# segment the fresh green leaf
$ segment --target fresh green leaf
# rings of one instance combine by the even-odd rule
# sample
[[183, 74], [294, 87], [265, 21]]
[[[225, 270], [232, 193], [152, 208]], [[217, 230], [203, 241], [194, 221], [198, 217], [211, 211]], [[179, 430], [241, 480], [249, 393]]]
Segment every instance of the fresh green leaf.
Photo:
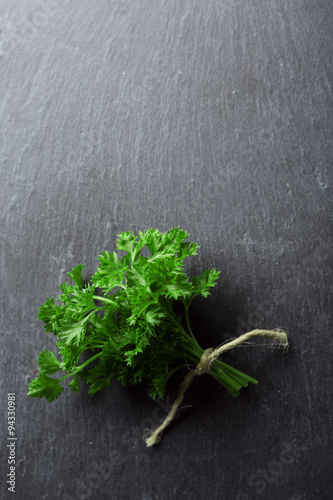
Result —
[[60, 369], [60, 363], [52, 351], [48, 351], [50, 352], [48, 354], [45, 349], [43, 349], [38, 359], [38, 364], [40, 367], [42, 372], [50, 375], [55, 373], [56, 372]]
[[64, 389], [60, 384], [59, 380], [49, 377], [42, 372], [38, 377], [32, 380], [29, 385], [29, 390], [28, 395], [32, 397], [37, 397], [41, 398], [44, 397], [50, 402], [59, 397], [59, 396]]
[[220, 272], [215, 269], [211, 269], [204, 272], [200, 275], [193, 278], [191, 283], [194, 285], [197, 294], [201, 294], [204, 298], [210, 295], [209, 289], [216, 285], [216, 280], [218, 279]]
[[72, 272], [68, 272], [67, 275], [72, 278], [77, 287], [82, 288], [83, 284], [82, 273], [83, 268], [84, 270], [85, 265], [79, 264], [74, 269], [73, 267]]

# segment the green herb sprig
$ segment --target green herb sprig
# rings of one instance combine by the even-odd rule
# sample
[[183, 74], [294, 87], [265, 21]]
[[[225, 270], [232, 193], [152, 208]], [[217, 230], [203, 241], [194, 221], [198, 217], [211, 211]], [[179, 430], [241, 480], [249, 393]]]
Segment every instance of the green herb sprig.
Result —
[[[80, 390], [79, 377], [89, 386], [89, 394], [93, 395], [116, 380], [125, 386], [142, 382], [146, 383], [148, 395], [152, 398], [163, 398], [167, 382], [176, 371], [182, 368], [196, 368], [204, 352], [197, 341], [190, 326], [189, 309], [196, 296], [208, 297], [220, 274], [216, 269], [210, 269], [190, 279], [184, 271], [184, 259], [189, 256], [196, 255], [199, 247], [196, 243], [187, 241], [188, 232], [175, 228], [161, 234], [157, 229], [148, 229], [137, 236], [130, 232], [124, 232], [118, 235], [116, 249], [113, 253], [105, 251], [98, 257], [99, 265], [90, 282], [86, 283], [81, 275], [85, 265], [78, 264], [68, 275], [73, 282], [60, 284], [61, 293], [56, 304], [53, 298], [48, 298], [38, 311], [38, 319], [42, 321], [47, 332], [52, 332], [57, 339], [60, 361], [54, 354], [43, 349], [38, 360], [40, 375], [30, 382], [28, 396], [46, 398], [50, 403], [63, 392], [63, 381], [71, 379], [68, 385], [76, 392]], [[216, 360], [208, 372], [233, 396], [238, 396], [240, 388], [259, 382], [220, 360]], [[176, 314], [174, 306], [176, 301], [183, 303], [183, 316]], [[88, 352], [90, 358], [82, 362], [82, 354]], [[51, 377], [59, 371], [63, 376]]]

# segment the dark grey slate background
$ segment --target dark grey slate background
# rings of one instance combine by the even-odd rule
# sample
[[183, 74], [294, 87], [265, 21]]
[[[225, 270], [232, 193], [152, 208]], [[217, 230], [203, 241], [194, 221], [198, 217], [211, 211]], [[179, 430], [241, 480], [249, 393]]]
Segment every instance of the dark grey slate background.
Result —
[[[1, 308], [1, 498], [10, 498], [5, 482], [7, 469], [6, 393], [16, 392], [17, 412], [17, 477], [15, 499], [160, 499], [307, 500], [332, 498], [332, 389], [331, 344], [332, 242], [332, 1], [324, 0], [119, 1], [57, 0], [0, 0]], [[26, 397], [28, 381], [35, 376], [39, 351], [53, 348], [54, 340], [36, 319], [37, 310], [47, 296], [58, 295], [58, 283], [66, 279], [65, 273], [78, 263], [85, 263], [87, 277], [94, 272], [98, 253], [114, 249], [117, 232], [155, 227], [162, 231], [175, 226], [184, 227], [201, 246], [200, 254], [187, 263], [190, 276], [210, 266], [221, 270], [221, 278], [211, 298], [197, 302], [192, 311], [193, 326], [203, 347], [216, 346], [226, 339], [256, 327], [284, 327], [290, 336], [290, 352], [250, 347], [227, 354], [225, 359], [261, 381], [234, 400], [208, 376], [196, 380], [186, 397], [185, 407], [155, 450], [144, 447], [142, 429], [155, 426], [165, 413], [165, 405], [147, 398], [141, 388], [124, 389], [117, 384], [91, 399], [84, 389], [78, 396], [68, 390], [53, 404]], [[175, 397], [180, 376], [170, 383], [166, 404]]]

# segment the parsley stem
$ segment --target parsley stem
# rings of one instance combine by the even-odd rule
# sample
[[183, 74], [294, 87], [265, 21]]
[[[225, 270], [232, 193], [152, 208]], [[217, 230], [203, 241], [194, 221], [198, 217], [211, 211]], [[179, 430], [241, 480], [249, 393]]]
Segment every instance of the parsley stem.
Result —
[[186, 352], [194, 356], [197, 364], [199, 362], [204, 351], [199, 345], [198, 343], [195, 344], [191, 343], [189, 344], [184, 344], [183, 346]]
[[151, 296], [152, 296], [156, 304], [164, 310], [170, 320], [183, 334], [190, 342], [191, 344], [196, 345], [200, 350], [200, 347], [195, 338], [192, 332], [192, 336], [191, 333], [186, 331], [182, 325], [170, 311], [169, 311], [167, 306], [161, 302], [160, 302], [158, 298], [156, 298], [153, 292], [151, 292]]
[[185, 308], [186, 306], [188, 310], [195, 297], [198, 297], [196, 296], [200, 294], [197, 293], [195, 295], [194, 293], [186, 305], [185, 304], [184, 302]]
[[199, 350], [201, 349], [199, 345], [192, 332], [188, 332], [174, 316], [169, 312], [167, 308], [163, 306], [164, 305], [159, 302], [158, 303], [165, 311], [167, 315], [171, 321], [184, 335], [190, 342], [190, 343], [193, 347], [197, 347]]
[[150, 302], [149, 303], [144, 305], [144, 306], [137, 315], [139, 317], [145, 310], [146, 309], [151, 305], [155, 304], [157, 302], [154, 300]]
[[217, 362], [220, 367], [221, 365], [221, 368], [233, 373], [236, 376], [242, 379], [244, 379], [256, 385], [258, 382], [257, 380], [242, 372], [238, 370], [232, 366], [225, 363], [219, 360]]
[[195, 342], [197, 342], [193, 332], [190, 325], [189, 318], [188, 309], [189, 311], [189, 303], [188, 305], [184, 304], [185, 310], [185, 317], [186, 323], [188, 330], [189, 333], [192, 337]]
[[60, 382], [69, 377], [74, 375], [78, 372], [80, 371], [86, 366], [96, 359], [101, 356], [102, 352], [101, 350], [100, 352], [91, 357], [91, 358], [78, 367], [72, 372], [60, 379], [59, 378], [59, 382]]
[[183, 350], [177, 349], [176, 348], [173, 352], [177, 354], [177, 359], [184, 361], [184, 357], [186, 361], [194, 362], [192, 363], [197, 364], [198, 362], [198, 357], [190, 352], [186, 349], [185, 345], [183, 345]]
[[188, 368], [188, 365], [187, 364], [183, 364], [181, 365], [177, 365], [177, 367], [173, 368], [175, 369], [169, 371], [167, 377], [166, 376], [167, 382], [179, 369], [184, 368]]
[[93, 299], [108, 303], [109, 303], [116, 306], [117, 304], [113, 301], [104, 297], [101, 296], [93, 295]]

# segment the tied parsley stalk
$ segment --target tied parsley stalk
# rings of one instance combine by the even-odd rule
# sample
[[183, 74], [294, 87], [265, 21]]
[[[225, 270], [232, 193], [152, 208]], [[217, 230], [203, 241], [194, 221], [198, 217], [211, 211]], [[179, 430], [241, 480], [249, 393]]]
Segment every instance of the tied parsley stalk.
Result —
[[[42, 321], [47, 332], [52, 332], [57, 339], [57, 345], [61, 360], [51, 351], [43, 349], [38, 359], [40, 371], [39, 376], [30, 382], [28, 396], [46, 398], [50, 403], [63, 392], [63, 381], [71, 379], [68, 385], [76, 392], [80, 391], [79, 378], [89, 386], [89, 394], [93, 395], [116, 380], [125, 386], [145, 382], [150, 398], [163, 398], [168, 380], [178, 370], [192, 368], [194, 374], [209, 373], [233, 396], [238, 396], [240, 389], [258, 381], [214, 357], [213, 350], [204, 351], [197, 342], [189, 323], [189, 307], [198, 295], [208, 297], [220, 274], [216, 269], [210, 269], [190, 279], [184, 271], [184, 258], [196, 254], [199, 247], [196, 243], [187, 241], [188, 232], [175, 228], [161, 234], [157, 229], [148, 229], [137, 236], [130, 232], [118, 234], [116, 249], [113, 253], [105, 251], [98, 257], [99, 265], [90, 282], [86, 283], [81, 275], [85, 265], [78, 264], [68, 275], [73, 282], [60, 284], [61, 293], [56, 304], [53, 298], [47, 297], [46, 302], [39, 308], [38, 318]], [[183, 316], [177, 314], [173, 306], [176, 301], [182, 303], [184, 312]], [[56, 378], [50, 376], [59, 372], [64, 375]]]

